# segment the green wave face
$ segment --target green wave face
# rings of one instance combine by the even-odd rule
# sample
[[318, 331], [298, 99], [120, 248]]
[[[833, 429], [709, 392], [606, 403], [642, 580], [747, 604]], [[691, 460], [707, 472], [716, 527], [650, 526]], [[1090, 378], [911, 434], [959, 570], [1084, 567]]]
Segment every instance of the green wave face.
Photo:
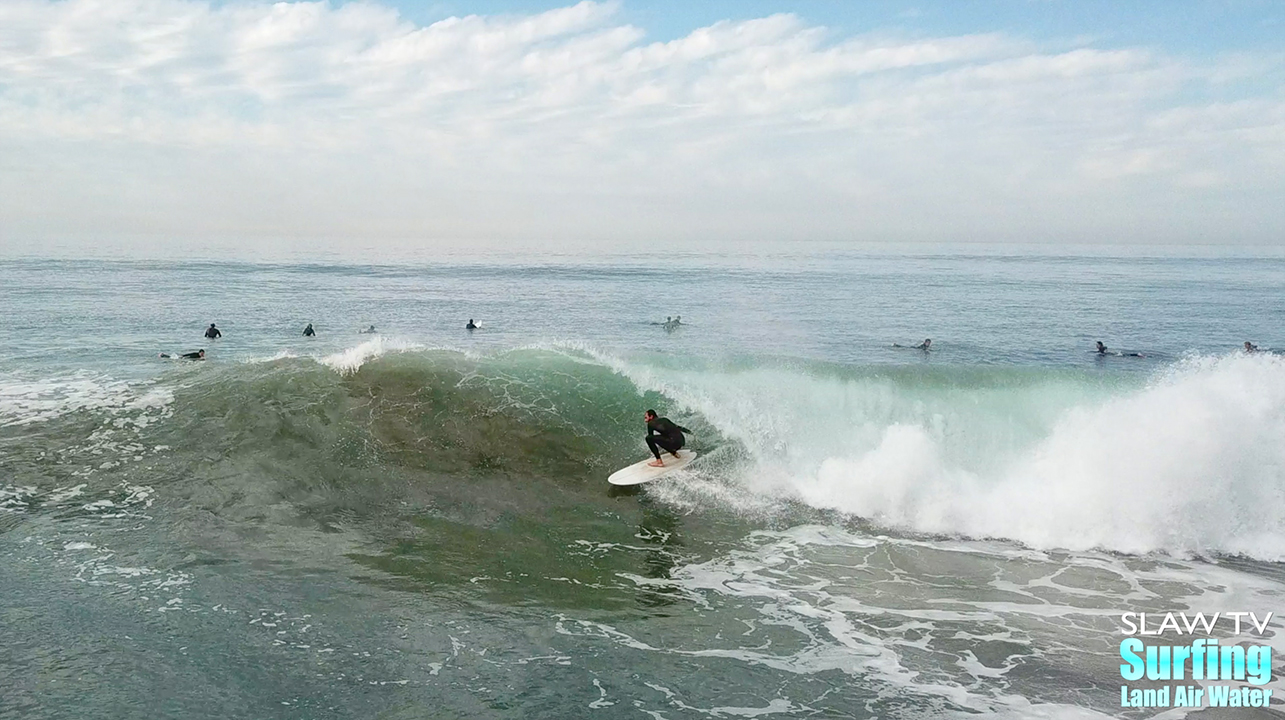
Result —
[[[523, 349], [485, 358], [444, 351], [399, 352], [367, 361], [353, 372], [341, 373], [313, 360], [296, 358], [224, 367], [210, 366], [173, 378], [172, 399], [157, 409], [110, 408], [74, 412], [41, 424], [5, 430], [7, 443], [27, 448], [26, 476], [49, 488], [87, 482], [86, 499], [111, 498], [122, 485], [149, 487], [168, 528], [210, 549], [220, 560], [260, 563], [296, 562], [331, 569], [337, 554], [349, 559], [348, 571], [368, 582], [417, 591], [451, 592], [453, 587], [502, 603], [606, 607], [664, 604], [666, 590], [640, 589], [619, 575], [662, 576], [691, 550], [676, 513], [643, 498], [613, 494], [604, 479], [612, 470], [645, 457], [643, 408], [666, 410], [671, 403], [658, 393], [640, 391], [629, 379], [584, 355]], [[716, 515], [687, 524], [709, 540], [724, 533], [710, 528], [741, 521]], [[602, 543], [627, 545], [637, 550], [587, 562]], [[683, 422], [701, 426], [705, 443], [718, 443], [716, 433], [683, 415]], [[60, 462], [49, 463], [39, 449], [54, 448]]]
[[655, 393], [639, 393], [630, 382], [607, 368], [563, 355], [535, 351], [511, 353], [491, 358], [472, 358], [449, 352], [399, 353], [369, 361], [354, 372], [342, 375], [308, 360], [293, 359], [232, 369], [176, 393], [173, 420], [164, 436], [180, 444], [199, 437], [209, 453], [276, 458], [323, 474], [381, 466], [385, 469], [469, 477], [500, 474], [551, 479], [570, 484], [584, 482], [636, 454], [642, 427], [641, 411], [645, 403], [665, 404]]

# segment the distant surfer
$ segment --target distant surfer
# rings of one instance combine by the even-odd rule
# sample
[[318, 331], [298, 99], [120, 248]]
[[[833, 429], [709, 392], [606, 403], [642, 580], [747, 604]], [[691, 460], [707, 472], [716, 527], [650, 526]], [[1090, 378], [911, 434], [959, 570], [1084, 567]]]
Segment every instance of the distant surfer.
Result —
[[671, 332], [675, 330], [682, 325], [681, 316], [674, 316], [671, 320], [668, 316], [664, 326], [664, 330]]
[[216, 327], [215, 323], [211, 323], [209, 327], [205, 330], [204, 336], [209, 339], [216, 339], [221, 338], [221, 331]]
[[1253, 344], [1249, 341], [1244, 341], [1244, 349], [1246, 353], [1253, 353], [1258, 351], [1258, 345]]
[[470, 331], [478, 329], [479, 326], [476, 325], [473, 319], [469, 319], [466, 325], [465, 329]]
[[684, 433], [691, 433], [691, 431], [674, 423], [665, 417], [658, 417], [654, 410], [648, 409], [645, 413], [645, 417], [648, 433], [645, 441], [656, 459], [647, 464], [652, 467], [663, 467], [663, 462], [660, 450], [664, 449], [676, 458], [678, 457], [677, 451], [685, 445]]
[[377, 333], [375, 326], [372, 324], [367, 329], [359, 330], [359, 334], [373, 334]]
[[925, 339], [923, 342], [917, 345], [911, 346], [902, 345], [897, 343], [893, 343], [892, 348], [908, 349], [918, 349], [926, 352], [931, 350], [932, 339]]
[[315, 337], [315, 331], [312, 324], [308, 323], [303, 331], [303, 337]]
[[1096, 341], [1096, 355], [1103, 356], [1112, 355], [1122, 357], [1133, 357], [1142, 358], [1147, 357], [1143, 354], [1138, 352], [1130, 352], [1112, 351], [1100, 341]]
[[201, 349], [197, 351], [181, 354], [175, 356], [165, 353], [161, 353], [158, 357], [169, 359], [204, 360], [205, 358], [205, 349]]

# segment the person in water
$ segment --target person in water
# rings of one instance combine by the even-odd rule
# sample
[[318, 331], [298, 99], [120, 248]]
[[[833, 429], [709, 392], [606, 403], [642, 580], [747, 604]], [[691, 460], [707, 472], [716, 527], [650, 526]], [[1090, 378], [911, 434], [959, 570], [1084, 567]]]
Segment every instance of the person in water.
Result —
[[1246, 353], [1253, 353], [1258, 351], [1258, 346], [1253, 344], [1249, 341], [1244, 341], [1244, 349]]
[[1100, 341], [1096, 341], [1096, 353], [1100, 356], [1113, 355], [1121, 357], [1129, 357], [1146, 358], [1145, 354], [1137, 352], [1130, 352], [1112, 351]]
[[315, 337], [315, 331], [312, 324], [308, 323], [303, 331], [303, 337]]
[[665, 450], [675, 457], [679, 457], [677, 453], [685, 444], [684, 433], [691, 433], [691, 431], [676, 424], [664, 417], [658, 417], [654, 410], [649, 409], [644, 413], [648, 431], [646, 442], [655, 459], [647, 464], [652, 467], [663, 467], [663, 461], [661, 457], [661, 449]]
[[209, 339], [216, 339], [221, 337], [221, 331], [216, 327], [215, 323], [211, 323], [209, 327], [205, 330], [204, 336]]
[[893, 348], [908, 349], [917, 349], [925, 351], [930, 351], [932, 342], [931, 339], [926, 339], [921, 343], [914, 346], [908, 346], [895, 343], [891, 344]]
[[368, 328], [363, 330], [359, 330], [359, 334], [373, 334], [377, 332], [375, 327], [372, 323]]
[[205, 360], [205, 352], [203, 348], [199, 350], [194, 352], [186, 353], [175, 356], [165, 353], [160, 354], [160, 358], [174, 358], [192, 360]]
[[478, 327], [475, 323], [473, 319], [469, 319], [466, 325], [466, 330], [470, 330], [470, 331], [478, 329]]

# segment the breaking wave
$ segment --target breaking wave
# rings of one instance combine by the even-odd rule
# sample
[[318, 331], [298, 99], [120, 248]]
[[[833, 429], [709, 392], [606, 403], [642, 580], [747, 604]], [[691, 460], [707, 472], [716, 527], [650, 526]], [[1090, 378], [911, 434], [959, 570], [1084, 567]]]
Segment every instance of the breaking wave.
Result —
[[140, 389], [93, 378], [77, 378], [60, 386], [11, 383], [0, 388], [0, 420], [14, 431], [90, 413], [166, 405], [166, 423], [138, 429], [140, 446], [164, 446], [276, 469], [269, 477], [298, 478], [315, 495], [319, 477], [330, 488], [366, 483], [371, 473], [446, 477], [505, 476], [543, 478], [576, 492], [602, 492], [605, 473], [642, 455], [641, 410], [652, 405], [697, 431], [692, 444], [706, 456], [692, 471], [648, 489], [660, 499], [697, 509], [811, 507], [865, 518], [887, 528], [911, 532], [1011, 539], [1035, 548], [1104, 549], [1129, 553], [1236, 554], [1270, 560], [1285, 559], [1285, 442], [1285, 361], [1277, 357], [1241, 355], [1185, 359], [1147, 380], [1088, 371], [1013, 368], [852, 366], [763, 358], [716, 362], [662, 355], [619, 357], [581, 346], [528, 347], [481, 357], [374, 338], [345, 352], [317, 359], [286, 356], [232, 366], [209, 365], [169, 388], [163, 380]]

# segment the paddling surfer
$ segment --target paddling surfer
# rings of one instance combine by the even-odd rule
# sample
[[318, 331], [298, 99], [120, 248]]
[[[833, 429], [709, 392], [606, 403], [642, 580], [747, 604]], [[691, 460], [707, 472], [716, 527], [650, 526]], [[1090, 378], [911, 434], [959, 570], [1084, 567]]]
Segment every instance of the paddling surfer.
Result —
[[660, 452], [663, 448], [677, 459], [677, 453], [685, 444], [684, 433], [691, 433], [691, 431], [674, 423], [667, 418], [657, 416], [654, 410], [649, 409], [644, 413], [648, 432], [646, 439], [647, 445], [655, 457], [654, 461], [647, 464], [652, 467], [664, 467]]
[[1146, 358], [1145, 354], [1137, 352], [1132, 352], [1112, 351], [1100, 340], [1096, 342], [1096, 354], [1099, 356], [1113, 355], [1121, 357], [1129, 357]]

